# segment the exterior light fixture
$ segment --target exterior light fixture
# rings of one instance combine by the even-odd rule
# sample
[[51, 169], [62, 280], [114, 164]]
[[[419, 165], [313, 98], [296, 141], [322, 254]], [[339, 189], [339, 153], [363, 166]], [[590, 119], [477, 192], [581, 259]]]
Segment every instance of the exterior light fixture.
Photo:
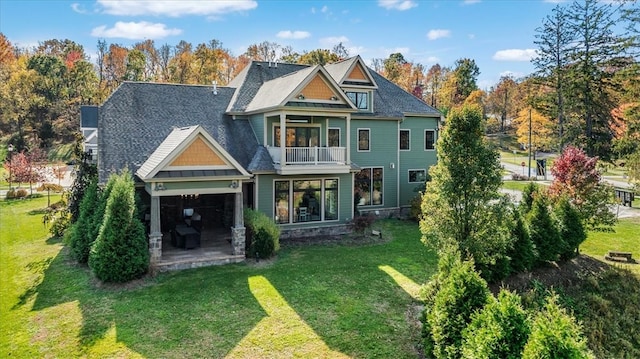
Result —
[[156, 191], [162, 191], [166, 190], [166, 189], [163, 184], [164, 183], [156, 183], [154, 189]]
[[302, 93], [300, 94], [299, 94], [297, 98], [300, 100], [304, 100], [305, 98], [305, 97]]

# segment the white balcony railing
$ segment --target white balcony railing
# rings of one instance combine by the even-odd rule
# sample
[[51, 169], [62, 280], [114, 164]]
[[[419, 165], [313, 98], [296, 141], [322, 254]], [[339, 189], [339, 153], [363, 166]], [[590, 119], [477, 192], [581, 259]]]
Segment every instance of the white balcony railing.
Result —
[[[324, 164], [345, 164], [346, 160], [346, 147], [286, 147], [285, 152], [286, 160], [284, 164], [289, 165], [301, 165]], [[281, 160], [281, 147], [268, 147], [269, 152], [274, 162], [277, 163], [283, 164]]]

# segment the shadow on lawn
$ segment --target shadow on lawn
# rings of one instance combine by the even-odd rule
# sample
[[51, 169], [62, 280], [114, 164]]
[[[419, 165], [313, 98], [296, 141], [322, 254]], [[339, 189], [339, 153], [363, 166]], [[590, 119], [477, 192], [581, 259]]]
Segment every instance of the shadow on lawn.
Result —
[[[356, 357], [390, 357], [415, 356], [415, 345], [419, 340], [419, 333], [406, 333], [413, 330], [407, 322], [408, 308], [416, 303], [381, 266], [386, 266], [416, 283], [424, 283], [435, 267], [435, 256], [427, 251], [417, 238], [359, 247], [314, 246], [291, 249], [269, 267], [238, 265], [204, 268], [164, 274], [122, 286], [106, 286], [98, 284], [87, 267], [74, 264], [64, 247], [56, 256], [30, 265], [30, 270], [42, 272], [41, 280], [25, 291], [20, 299], [21, 306], [35, 296], [33, 311], [41, 311], [75, 301], [79, 312], [77, 347], [70, 348], [69, 352], [84, 354], [97, 350], [98, 356], [115, 354], [96, 349], [105, 338], [145, 357], [216, 357], [235, 356], [243, 343], [251, 343], [257, 327], [267, 319], [271, 318], [250, 286], [252, 276], [263, 276], [299, 318], [328, 350]], [[58, 333], [42, 340], [47, 344], [56, 345]], [[58, 243], [51, 239], [48, 244]]]
[[[56, 256], [30, 264], [28, 269], [43, 273], [41, 279], [22, 294], [16, 307], [23, 305], [35, 295], [35, 300], [32, 311], [37, 312], [75, 301], [82, 321], [78, 325], [77, 339], [79, 347], [68, 348], [67, 353], [87, 353], [92, 351], [94, 346], [105, 340], [123, 344], [129, 350], [146, 357], [221, 357], [232, 350], [253, 327], [266, 315], [248, 288], [246, 272], [235, 273], [230, 268], [206, 269], [165, 275], [158, 278], [147, 278], [120, 286], [99, 284], [86, 266], [79, 266], [70, 259], [67, 249], [63, 248]], [[38, 339], [46, 347], [57, 345], [58, 336], [73, 335], [68, 333], [56, 333], [51, 330], [51, 337]]]

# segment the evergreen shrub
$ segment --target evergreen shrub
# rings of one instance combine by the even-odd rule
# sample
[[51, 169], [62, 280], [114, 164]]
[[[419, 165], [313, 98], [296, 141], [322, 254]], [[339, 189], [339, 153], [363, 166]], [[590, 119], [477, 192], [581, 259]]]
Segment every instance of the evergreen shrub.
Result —
[[550, 358], [564, 358], [571, 359], [594, 358], [588, 348], [580, 326], [566, 311], [557, 304], [557, 295], [553, 295], [548, 298], [543, 311], [538, 312], [531, 326], [531, 333], [525, 346], [522, 358], [527, 359]]
[[443, 281], [434, 299], [433, 306], [427, 317], [433, 340], [433, 353], [436, 358], [457, 358], [461, 356], [462, 332], [470, 322], [474, 312], [482, 308], [488, 301], [490, 294], [486, 283], [474, 269], [473, 261], [466, 261], [454, 266], [447, 277]]
[[248, 254], [253, 258], [258, 253], [261, 258], [269, 258], [278, 252], [280, 248], [280, 244], [279, 242], [281, 231], [279, 226], [264, 213], [256, 210], [248, 208], [244, 210], [244, 220], [247, 228], [248, 250]]
[[97, 278], [105, 282], [125, 282], [141, 277], [147, 272], [149, 264], [149, 252], [144, 227], [138, 216], [134, 196], [134, 184], [129, 172], [125, 171], [121, 175], [113, 176], [110, 180], [114, 181], [112, 190], [107, 201], [103, 222], [98, 236], [91, 249], [88, 263]]
[[521, 358], [523, 350], [528, 338], [530, 330], [527, 315], [522, 306], [520, 297], [516, 294], [502, 289], [496, 301], [492, 296], [488, 304], [480, 311], [474, 314], [471, 322], [463, 332], [463, 338], [462, 353], [464, 358], [473, 359], [486, 359], [493, 358], [516, 359]]

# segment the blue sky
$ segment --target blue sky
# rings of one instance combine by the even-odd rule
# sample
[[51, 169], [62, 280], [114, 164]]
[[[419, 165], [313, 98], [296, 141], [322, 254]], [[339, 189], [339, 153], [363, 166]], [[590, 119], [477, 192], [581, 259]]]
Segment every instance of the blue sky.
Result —
[[420, 63], [427, 68], [438, 62], [441, 66], [453, 66], [458, 58], [474, 58], [481, 72], [477, 82], [481, 88], [486, 89], [497, 82], [501, 75], [513, 74], [516, 78], [531, 73], [533, 68], [529, 60], [534, 51], [535, 30], [560, 0], [466, 0], [420, 1], [416, 0], [302, 1], [287, 0], [189, 1], [118, 1], [108, 0], [86, 1], [70, 1], [0, 0], [0, 31], [14, 44], [21, 46], [34, 46], [47, 39], [69, 39], [80, 43], [90, 56], [94, 57], [98, 39], [127, 46], [144, 39], [153, 39], [158, 47], [163, 44], [176, 45], [181, 39], [196, 45], [216, 38], [234, 55], [240, 55], [252, 44], [268, 41], [291, 46], [299, 53], [320, 48], [330, 49], [341, 41], [353, 56], [359, 54], [368, 64], [372, 58], [386, 58], [392, 53], [401, 52], [407, 60]]

